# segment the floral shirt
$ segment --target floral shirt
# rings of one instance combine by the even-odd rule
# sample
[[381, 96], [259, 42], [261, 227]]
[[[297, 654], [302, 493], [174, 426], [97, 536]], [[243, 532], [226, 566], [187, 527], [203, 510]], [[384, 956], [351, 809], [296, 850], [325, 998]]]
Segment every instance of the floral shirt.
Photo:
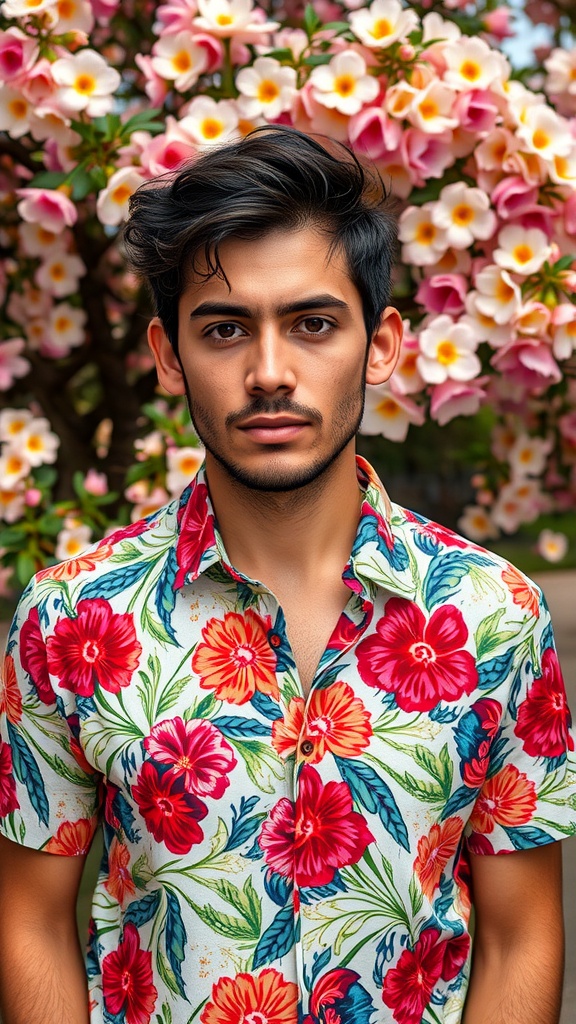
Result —
[[87, 961], [93, 1024], [379, 1024], [454, 1024], [461, 1018], [469, 968], [469, 851], [489, 855], [527, 849], [576, 833], [576, 777], [569, 714], [547, 609], [538, 588], [507, 562], [430, 521], [390, 503], [369, 465], [358, 459], [358, 478], [365, 495], [356, 538], [343, 578], [351, 594], [319, 664], [309, 697], [305, 701], [278, 601], [267, 588], [231, 567], [215, 523], [203, 470], [176, 502], [148, 519], [115, 533], [90, 552], [37, 575], [22, 598], [8, 641], [2, 697], [3, 729], [0, 745], [0, 822], [5, 837], [62, 856], [85, 853], [101, 820], [106, 844], [94, 901]]

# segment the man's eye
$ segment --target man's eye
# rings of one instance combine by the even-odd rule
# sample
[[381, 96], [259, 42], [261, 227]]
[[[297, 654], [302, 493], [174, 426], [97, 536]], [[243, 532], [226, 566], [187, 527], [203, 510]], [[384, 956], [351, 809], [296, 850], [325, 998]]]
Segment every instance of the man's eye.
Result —
[[327, 333], [335, 326], [325, 318], [317, 316], [311, 316], [313, 317], [308, 317], [301, 321], [299, 326], [305, 328], [305, 333], [314, 334], [323, 334]]
[[233, 323], [220, 323], [210, 328], [207, 334], [207, 337], [221, 341], [230, 340], [240, 336], [242, 334], [237, 332], [242, 332], [238, 325]]

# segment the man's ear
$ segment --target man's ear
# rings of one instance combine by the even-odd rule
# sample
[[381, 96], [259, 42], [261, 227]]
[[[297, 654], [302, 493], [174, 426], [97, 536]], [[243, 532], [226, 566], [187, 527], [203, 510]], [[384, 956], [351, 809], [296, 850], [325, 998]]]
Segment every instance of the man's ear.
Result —
[[170, 395], [184, 395], [186, 391], [185, 382], [180, 362], [170, 342], [160, 318], [154, 317], [149, 324], [147, 332], [148, 342], [154, 357], [159, 381], [162, 386]]
[[396, 308], [389, 306], [382, 313], [379, 326], [373, 335], [369, 349], [366, 371], [366, 383], [372, 385], [380, 385], [389, 379], [397, 363], [399, 357], [403, 334], [403, 323], [400, 314]]

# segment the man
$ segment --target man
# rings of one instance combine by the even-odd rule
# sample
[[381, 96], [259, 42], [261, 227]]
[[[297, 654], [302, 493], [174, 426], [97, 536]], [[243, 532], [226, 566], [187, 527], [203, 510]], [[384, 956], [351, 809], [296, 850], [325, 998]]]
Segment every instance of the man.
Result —
[[[161, 384], [170, 394], [187, 395], [193, 422], [206, 450], [206, 466], [178, 500], [147, 520], [117, 533], [80, 558], [39, 574], [22, 599], [7, 645], [1, 772], [0, 978], [4, 1024], [80, 1024], [88, 1020], [113, 1024], [377, 1024], [553, 1024], [558, 1021], [563, 957], [559, 839], [576, 831], [568, 712], [546, 607], [536, 587], [502, 559], [391, 503], [371, 468], [354, 454], [366, 383], [379, 386], [394, 370], [402, 337], [401, 316], [387, 303], [394, 228], [376, 181], [343, 151], [331, 152], [293, 129], [267, 129], [205, 156], [167, 181], [146, 184], [135, 195], [125, 241], [131, 262], [151, 283], [157, 310], [148, 330]], [[106, 849], [96, 893], [89, 951], [90, 1011], [73, 913], [82, 864], [100, 814]], [[469, 921], [472, 898], [476, 923], [471, 975]]]

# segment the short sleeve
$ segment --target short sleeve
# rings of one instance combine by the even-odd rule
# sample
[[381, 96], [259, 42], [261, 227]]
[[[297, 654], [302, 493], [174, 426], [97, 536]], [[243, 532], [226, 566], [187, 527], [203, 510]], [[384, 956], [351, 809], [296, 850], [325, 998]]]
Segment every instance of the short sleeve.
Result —
[[574, 737], [564, 683], [555, 645], [549, 612], [544, 597], [539, 593], [537, 613], [531, 614], [526, 629], [521, 631], [509, 656], [510, 668], [505, 682], [494, 695], [502, 702], [504, 710], [499, 731], [492, 738], [489, 768], [485, 781], [477, 796], [467, 829], [468, 848], [476, 854], [506, 853], [542, 845], [576, 834], [576, 765]]
[[0, 834], [30, 848], [68, 856], [87, 853], [98, 821], [100, 777], [86, 760], [79, 741], [79, 717], [65, 707], [61, 697], [52, 685], [47, 665], [44, 626], [35, 599], [35, 588], [33, 580], [22, 596], [14, 617], [8, 638], [0, 688]]

